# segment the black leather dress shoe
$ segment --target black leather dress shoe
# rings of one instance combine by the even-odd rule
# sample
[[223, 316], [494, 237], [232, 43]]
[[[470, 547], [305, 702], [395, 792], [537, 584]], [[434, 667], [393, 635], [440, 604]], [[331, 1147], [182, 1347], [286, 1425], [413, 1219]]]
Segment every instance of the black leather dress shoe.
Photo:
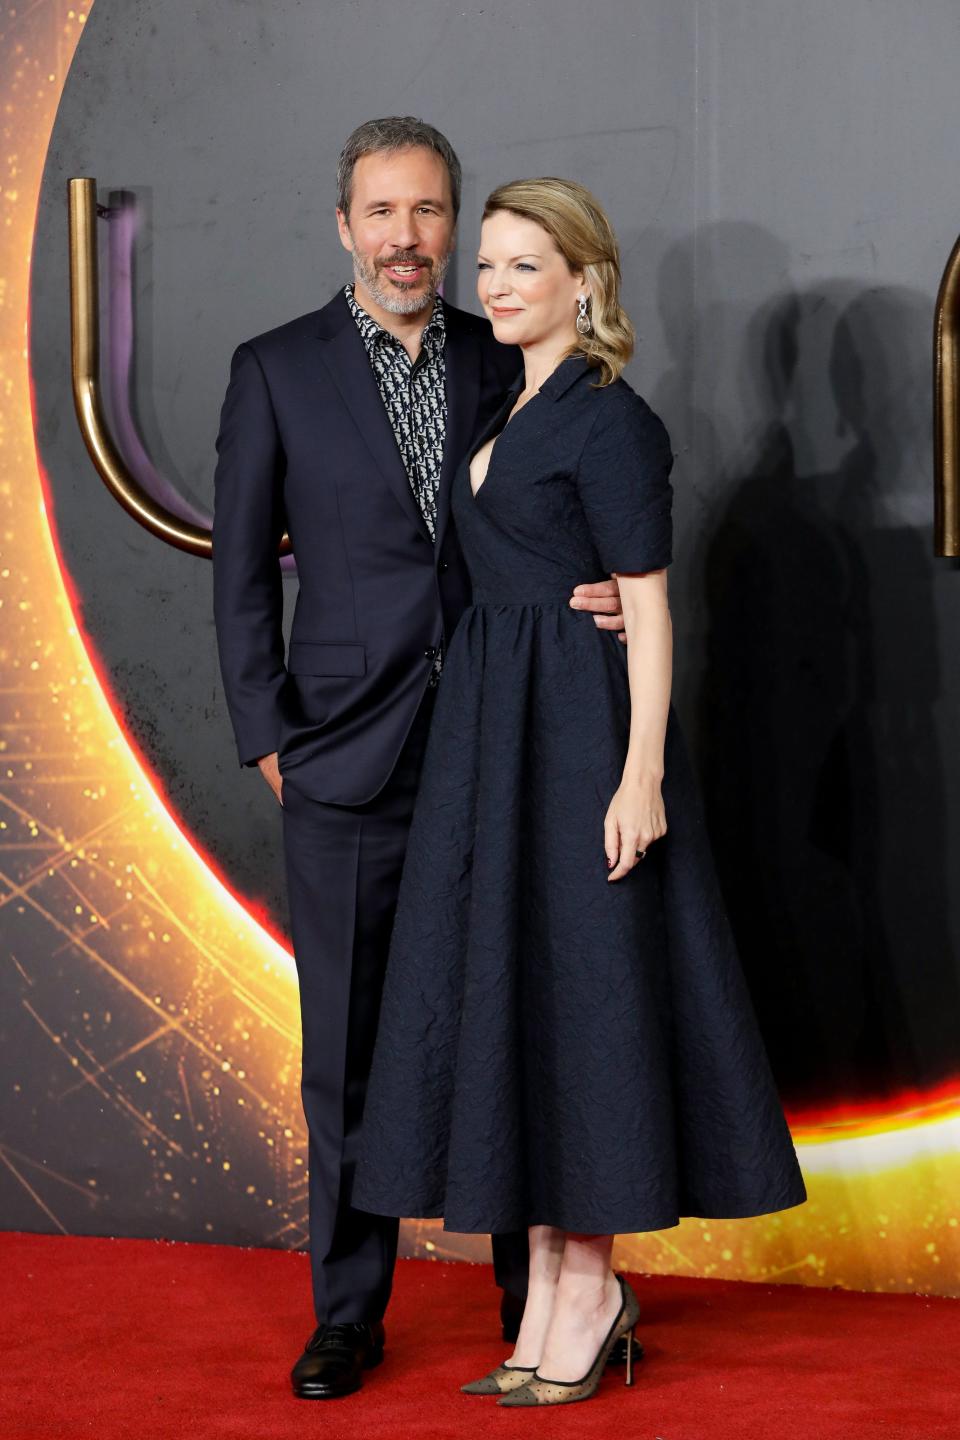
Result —
[[374, 1367], [382, 1361], [385, 1335], [382, 1322], [321, 1325], [315, 1331], [290, 1373], [294, 1393], [298, 1398], [317, 1399], [345, 1396], [359, 1389], [362, 1383], [362, 1370]]

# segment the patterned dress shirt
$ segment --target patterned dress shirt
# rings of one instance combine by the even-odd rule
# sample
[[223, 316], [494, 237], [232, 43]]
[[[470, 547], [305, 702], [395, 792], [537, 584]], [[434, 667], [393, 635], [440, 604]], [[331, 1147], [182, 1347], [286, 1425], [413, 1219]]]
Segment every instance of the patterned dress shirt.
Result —
[[[412, 362], [403, 344], [360, 306], [355, 297], [352, 283], [343, 288], [349, 309], [360, 331], [398, 446], [414, 496], [434, 544], [436, 539], [437, 498], [446, 432], [447, 409], [445, 386], [444, 351], [446, 333], [443, 303], [439, 295], [435, 297], [432, 313], [421, 334], [421, 352]], [[442, 652], [439, 646], [428, 684], [436, 686], [442, 665]]]

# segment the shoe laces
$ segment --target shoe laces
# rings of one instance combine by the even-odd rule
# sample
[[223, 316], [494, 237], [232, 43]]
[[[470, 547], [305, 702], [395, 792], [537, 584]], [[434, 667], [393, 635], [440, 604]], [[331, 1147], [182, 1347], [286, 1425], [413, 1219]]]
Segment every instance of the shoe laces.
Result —
[[369, 1339], [369, 1327], [361, 1322], [330, 1324], [317, 1328], [305, 1349], [312, 1352], [329, 1349], [350, 1349], [358, 1340]]

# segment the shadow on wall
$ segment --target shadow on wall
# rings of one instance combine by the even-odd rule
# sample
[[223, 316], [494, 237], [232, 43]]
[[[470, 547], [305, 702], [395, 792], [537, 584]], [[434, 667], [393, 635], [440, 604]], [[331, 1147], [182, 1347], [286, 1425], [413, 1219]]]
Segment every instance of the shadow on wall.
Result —
[[691, 394], [692, 491], [699, 503], [691, 583], [705, 607], [695, 621], [703, 656], [697, 691], [689, 699], [719, 875], [763, 1030], [785, 1100], [794, 1110], [883, 1095], [945, 1079], [955, 1067], [959, 980], [951, 951], [946, 813], [947, 774], [935, 727], [940, 681], [930, 539], [930, 298], [917, 291], [836, 281], [743, 303], [752, 283], [788, 273], [788, 253], [776, 238], [754, 226], [716, 225], [673, 248], [664, 259], [661, 294], [673, 297], [682, 278], [698, 297], [692, 332], [680, 337], [668, 393]]

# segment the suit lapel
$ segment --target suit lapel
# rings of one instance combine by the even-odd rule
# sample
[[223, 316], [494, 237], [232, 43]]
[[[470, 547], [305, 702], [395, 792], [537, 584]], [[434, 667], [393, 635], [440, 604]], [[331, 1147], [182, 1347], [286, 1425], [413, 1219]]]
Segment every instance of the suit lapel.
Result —
[[405, 514], [429, 541], [430, 534], [412, 491], [400, 451], [362, 338], [341, 292], [321, 313], [321, 356], [328, 372], [382, 476], [394, 493]]
[[476, 418], [480, 391], [480, 353], [479, 340], [475, 333], [461, 328], [446, 308], [447, 328], [444, 349], [444, 360], [447, 415], [443, 456], [437, 496], [436, 548], [439, 555], [449, 517], [453, 477], [471, 439]]
[[[410, 485], [401, 454], [365, 346], [341, 290], [319, 313], [318, 331], [322, 361], [383, 478], [393, 492], [404, 513], [429, 541], [430, 535]], [[481, 348], [478, 333], [462, 325], [448, 305], [444, 358], [447, 417], [443, 457], [437, 495], [436, 554], [440, 551], [449, 518], [453, 477], [472, 440], [480, 397]]]

